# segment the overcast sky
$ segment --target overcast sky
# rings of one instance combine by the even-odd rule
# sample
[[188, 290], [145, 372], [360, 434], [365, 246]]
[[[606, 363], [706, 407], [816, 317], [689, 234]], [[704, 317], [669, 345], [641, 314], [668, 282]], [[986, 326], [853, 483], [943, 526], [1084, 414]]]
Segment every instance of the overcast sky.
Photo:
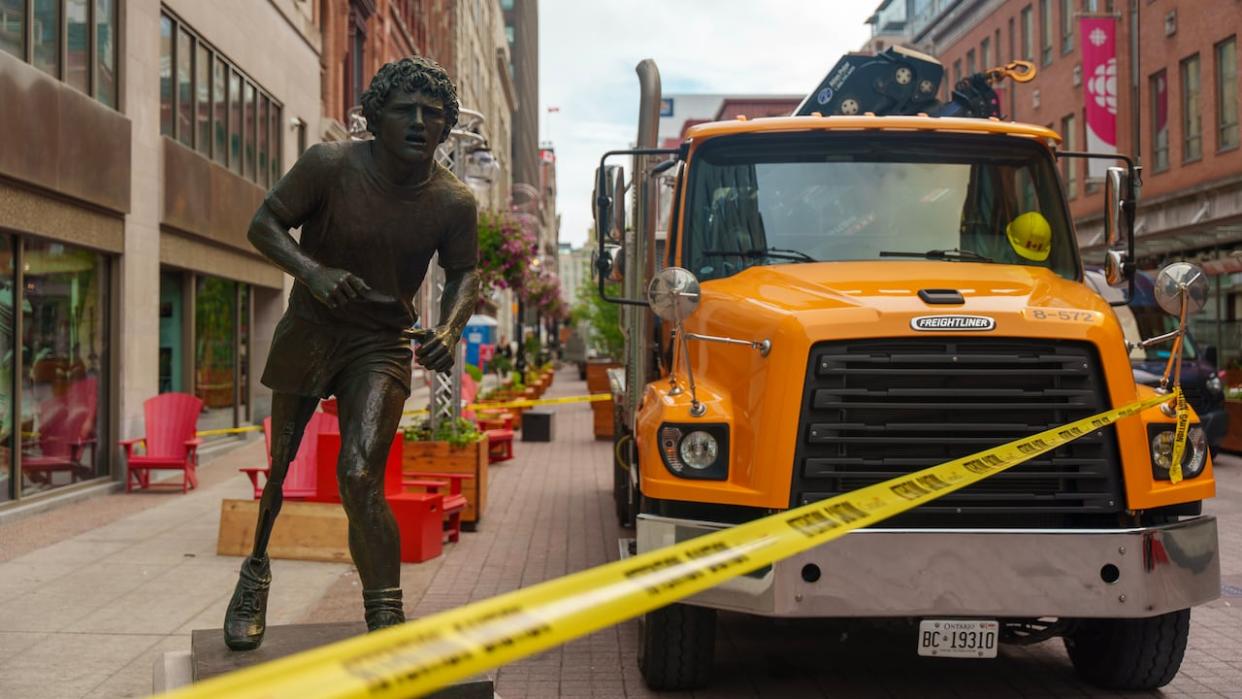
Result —
[[[875, 0], [539, 0], [541, 140], [553, 142], [557, 155], [558, 209], [562, 216], [560, 240], [578, 246], [585, 242], [592, 218], [589, 203], [593, 171], [604, 150], [628, 147], [636, 138], [638, 101], [637, 63], [644, 58], [654, 58], [660, 69], [664, 93], [771, 93], [804, 94], [813, 89], [842, 54], [859, 49], [869, 35], [865, 20], [880, 2]], [[559, 107], [559, 113], [547, 113], [548, 106]]]

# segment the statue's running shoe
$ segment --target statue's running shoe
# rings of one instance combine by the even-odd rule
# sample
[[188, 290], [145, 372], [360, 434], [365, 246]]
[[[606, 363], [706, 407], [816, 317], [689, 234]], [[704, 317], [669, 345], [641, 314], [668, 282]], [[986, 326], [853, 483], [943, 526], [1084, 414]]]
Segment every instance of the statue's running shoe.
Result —
[[252, 650], [259, 647], [264, 637], [267, 602], [271, 581], [270, 561], [268, 557], [251, 557], [246, 558], [241, 567], [239, 579], [227, 609], [223, 630], [226, 644], [231, 650]]

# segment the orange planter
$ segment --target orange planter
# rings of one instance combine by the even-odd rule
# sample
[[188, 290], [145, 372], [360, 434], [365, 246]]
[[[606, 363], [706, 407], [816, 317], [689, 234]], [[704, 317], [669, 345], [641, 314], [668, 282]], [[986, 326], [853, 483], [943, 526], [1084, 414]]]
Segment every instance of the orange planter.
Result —
[[476, 443], [458, 448], [446, 442], [418, 441], [404, 441], [402, 471], [462, 473], [468, 474], [474, 477], [463, 482], [462, 487], [467, 503], [462, 518], [462, 522], [475, 523], [479, 521], [485, 508], [487, 489], [488, 458], [486, 437], [481, 437]]

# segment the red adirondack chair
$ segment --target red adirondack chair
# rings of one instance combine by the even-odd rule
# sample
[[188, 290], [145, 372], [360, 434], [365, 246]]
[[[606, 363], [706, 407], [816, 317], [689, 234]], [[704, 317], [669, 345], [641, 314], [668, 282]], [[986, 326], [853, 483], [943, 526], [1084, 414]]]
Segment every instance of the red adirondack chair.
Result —
[[[61, 395], [49, 398], [40, 403], [39, 410], [37, 449], [24, 450], [22, 458], [22, 470], [31, 482], [49, 484], [54, 473], [58, 471], [69, 471], [71, 482], [90, 478], [93, 474], [96, 439], [95, 423], [98, 392], [98, 378], [87, 377], [70, 384]], [[91, 456], [88, 464], [83, 462], [83, 456], [88, 450]]]
[[[306, 426], [298, 451], [289, 466], [282, 488], [283, 497], [291, 499], [307, 499], [315, 496], [317, 487], [317, 471], [319, 444], [319, 434], [326, 432], [335, 432], [340, 430], [337, 415], [318, 411], [313, 414]], [[260, 481], [260, 473], [266, 478], [270, 473], [271, 465], [272, 441], [271, 418], [264, 418], [263, 424], [266, 440], [267, 467], [245, 467], [238, 469], [249, 477], [253, 486], [255, 499], [262, 497], [263, 485]]]
[[[183, 493], [197, 486], [197, 449], [202, 440], [195, 437], [197, 421], [204, 402], [194, 396], [181, 393], [164, 393], [144, 401], [145, 437], [123, 440], [118, 443], [124, 448], [127, 465], [126, 491], [130, 492], [135, 484], [142, 488], [150, 488], [150, 470], [181, 470], [183, 474], [181, 486]], [[136, 454], [134, 447], [140, 443], [145, 443], [144, 454]]]

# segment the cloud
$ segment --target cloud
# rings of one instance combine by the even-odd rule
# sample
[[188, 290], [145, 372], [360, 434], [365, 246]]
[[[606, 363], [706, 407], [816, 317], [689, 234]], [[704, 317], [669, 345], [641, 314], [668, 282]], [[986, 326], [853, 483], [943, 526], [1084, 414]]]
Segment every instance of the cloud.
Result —
[[[592, 175], [604, 150], [630, 146], [637, 132], [638, 86], [634, 68], [642, 58], [654, 58], [659, 66], [665, 93], [773, 93], [804, 94], [812, 89], [842, 54], [858, 49], [869, 35], [864, 21], [878, 5], [878, 0], [632, 0], [617, 2], [572, 0], [540, 0], [539, 7], [541, 140], [552, 141], [557, 153], [558, 209], [562, 215], [561, 241], [582, 245], [592, 222], [589, 205]], [[559, 106], [559, 113], [546, 113], [546, 106]]]

